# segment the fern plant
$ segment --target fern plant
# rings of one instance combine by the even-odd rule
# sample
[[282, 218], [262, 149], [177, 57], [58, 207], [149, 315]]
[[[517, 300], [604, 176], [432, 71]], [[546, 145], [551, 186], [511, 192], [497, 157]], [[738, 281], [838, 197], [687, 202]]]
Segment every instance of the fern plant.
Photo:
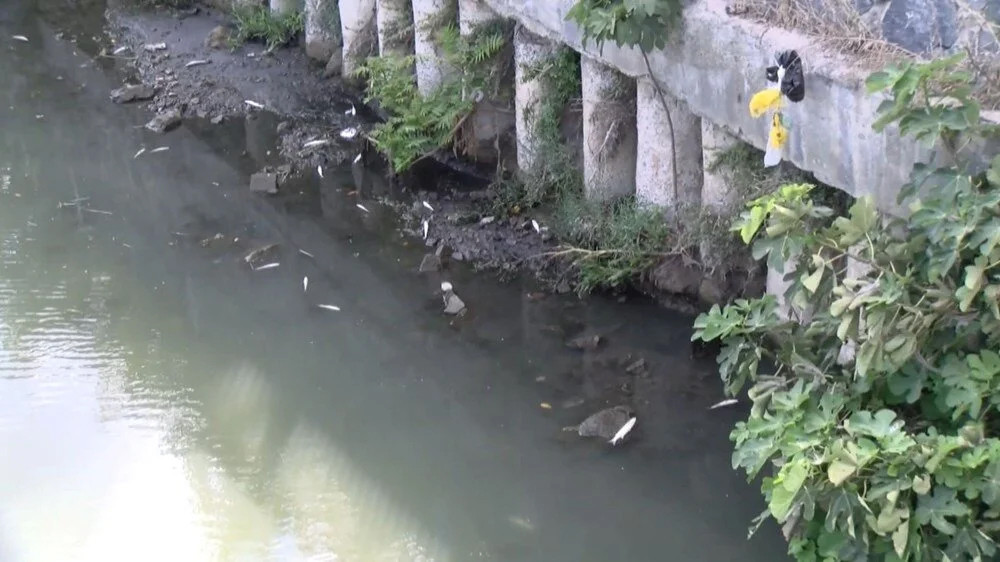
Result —
[[377, 149], [387, 155], [396, 173], [404, 171], [421, 159], [437, 150], [451, 145], [462, 122], [475, 109], [476, 99], [475, 92], [499, 87], [499, 80], [490, 63], [504, 48], [508, 40], [505, 28], [499, 24], [484, 24], [470, 37], [462, 36], [455, 24], [449, 24], [438, 29], [435, 38], [447, 63], [456, 71], [446, 77], [439, 87], [426, 96], [421, 96], [413, 79], [412, 68], [415, 61], [414, 57], [383, 56], [370, 58], [356, 73], [366, 82], [366, 102], [378, 101], [391, 117], [373, 131], [371, 138]]

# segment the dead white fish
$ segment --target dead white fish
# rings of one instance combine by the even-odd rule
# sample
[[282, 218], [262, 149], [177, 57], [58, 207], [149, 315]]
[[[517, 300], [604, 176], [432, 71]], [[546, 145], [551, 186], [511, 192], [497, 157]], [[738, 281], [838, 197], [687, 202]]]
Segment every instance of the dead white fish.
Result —
[[109, 215], [113, 215], [113, 213], [109, 211], [96, 209], [86, 208], [82, 209], [86, 212], [88, 212], [98, 214]]
[[171, 148], [168, 146], [162, 146], [153, 149], [149, 151], [151, 155], [152, 154], [167, 151]]
[[306, 250], [300, 249], [297, 251], [301, 254], [306, 256], [310, 258], [315, 258], [315, 256]]
[[426, 201], [422, 201], [422, 205], [426, 208], [432, 212], [434, 211], [434, 208]]
[[358, 129], [353, 127], [349, 127], [341, 131], [340, 134], [341, 138], [346, 139], [352, 139], [356, 137], [359, 133]]
[[142, 148], [136, 152], [133, 158], [136, 159], [141, 155], [146, 152], [146, 148]]
[[359, 203], [355, 205], [357, 206], [356, 207], [367, 213], [370, 213], [370, 211], [363, 205]]
[[354, 164], [356, 164], [360, 162], [362, 158], [363, 154], [361, 153], [359, 153], [355, 158], [353, 161]]
[[631, 417], [618, 431], [612, 438], [609, 442], [610, 444], [615, 445], [622, 441], [627, 434], [632, 430], [636, 423], [638, 417]]
[[453, 284], [447, 281], [443, 281], [441, 284], [441, 289], [444, 293], [445, 292], [453, 291]]
[[539, 224], [536, 220], [532, 219], [531, 222], [533, 229], [537, 232], [535, 233], [539, 233], [541, 232], [541, 228]]
[[144, 45], [144, 49], [150, 52], [165, 50], [167, 47], [166, 43], [162, 42], [161, 43], [149, 44]]
[[326, 304], [317, 304], [316, 306], [319, 308], [326, 310], [335, 311], [341, 311], [340, 307], [334, 305]]
[[709, 407], [710, 410], [724, 407], [733, 405], [738, 403], [737, 399], [732, 398], [730, 399], [726, 399], [719, 402]]
[[352, 102], [350, 109], [349, 109], [345, 111], [345, 115], [354, 116], [356, 115], [356, 108], [354, 104]]
[[525, 517], [513, 515], [508, 518], [508, 520], [513, 526], [521, 529], [528, 532], [534, 532], [536, 529], [535, 525], [531, 521], [531, 520]]
[[255, 249], [246, 254], [244, 258], [245, 262], [250, 263], [255, 261], [266, 253], [271, 251], [278, 247], [278, 243], [271, 243], [273, 244], [268, 244]]
[[26, 36], [22, 35], [14, 35], [13, 34], [12, 39], [23, 42], [29, 42], [29, 40]]
[[320, 164], [317, 168], [317, 172], [320, 178], [323, 179], [324, 177], [323, 167]]
[[427, 239], [429, 232], [429, 221], [425, 219], [422, 223], [423, 231], [423, 239]]
[[210, 64], [212, 62], [209, 60], [199, 59], [195, 59], [185, 64], [185, 67], [188, 68], [197, 66]]
[[112, 52], [112, 55], [119, 55], [128, 50], [128, 46], [121, 46], [117, 48]]
[[280, 263], [278, 262], [273, 262], [265, 264], [264, 264], [258, 267], [255, 267], [254, 270], [257, 271], [271, 269], [279, 267]]
[[320, 140], [315, 140], [304, 143], [303, 149], [306, 149], [314, 147], [323, 146], [329, 144], [329, 139], [318, 139]]
[[263, 109], [265, 106], [262, 104], [258, 102], [251, 100], [245, 100], [244, 103], [249, 106], [255, 108], [259, 109]]
[[39, 120], [44, 119], [45, 115], [43, 114], [37, 114], [36, 113], [35, 118]]
[[307, 278], [309, 277], [305, 276], [303, 278], [303, 291], [307, 293], [309, 279]]

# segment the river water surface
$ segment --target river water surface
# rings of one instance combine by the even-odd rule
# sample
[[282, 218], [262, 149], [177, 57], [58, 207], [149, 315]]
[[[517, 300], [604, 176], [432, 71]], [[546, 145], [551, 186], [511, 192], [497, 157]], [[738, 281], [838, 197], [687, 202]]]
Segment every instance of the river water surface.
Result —
[[[360, 213], [349, 196], [349, 170], [301, 183], [302, 193], [268, 200], [246, 193], [247, 174], [254, 169], [255, 124], [239, 121], [214, 128], [194, 122], [159, 138], [138, 128], [148, 117], [140, 108], [111, 106], [106, 95], [119, 79], [37, 17], [31, 1], [6, 0], [0, 15], [0, 561], [343, 561], [758, 561], [783, 559], [783, 548], [773, 527], [747, 543], [745, 526], [763, 506], [758, 493], [731, 469], [727, 434], [739, 410], [706, 411], [721, 396], [713, 365], [689, 359], [689, 320], [635, 299], [624, 304], [567, 297], [530, 298], [526, 280], [505, 284], [460, 270], [448, 274], [472, 313], [456, 323], [441, 315], [435, 280], [416, 275], [422, 243], [395, 235], [388, 212]], [[616, 449], [561, 430], [614, 403], [630, 403], [640, 414], [634, 438]], [[281, 243], [278, 268], [251, 272], [240, 256], [263, 243]], [[605, 334], [609, 345], [590, 353], [566, 348], [564, 340], [588, 329]], [[641, 356], [649, 366], [648, 375], [626, 373], [622, 366]], [[133, 157], [140, 147], [170, 149]], [[340, 312], [318, 309], [316, 304], [336, 304]]]

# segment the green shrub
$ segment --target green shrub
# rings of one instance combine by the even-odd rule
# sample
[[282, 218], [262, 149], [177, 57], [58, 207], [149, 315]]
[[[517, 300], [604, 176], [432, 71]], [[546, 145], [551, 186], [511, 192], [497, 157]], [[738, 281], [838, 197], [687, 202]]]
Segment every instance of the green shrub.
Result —
[[750, 203], [735, 227], [757, 256], [779, 271], [787, 260], [795, 266], [785, 298], [791, 309], [786, 320], [773, 296], [713, 308], [696, 319], [693, 339], [723, 341], [718, 363], [727, 394], [735, 396], [747, 387], [753, 405], [747, 420], [738, 424], [730, 436], [736, 445], [732, 463], [753, 479], [763, 473], [762, 490], [768, 506], [755, 523], [771, 518], [781, 524], [792, 555], [802, 561], [827, 560], [983, 560], [996, 556], [1000, 525], [1000, 203], [1000, 154], [983, 160], [970, 154], [968, 147], [990, 146], [979, 141], [997, 136], [997, 127], [979, 122], [979, 107], [969, 96], [969, 76], [950, 70], [956, 59], [894, 67], [869, 78], [870, 90], [890, 92], [875, 129], [896, 125], [905, 134], [937, 143], [952, 156], [949, 167], [917, 166], [901, 197], [908, 206], [906, 219], [880, 214], [869, 197], [859, 198], [844, 216], [810, 197], [808, 184], [792, 184]]

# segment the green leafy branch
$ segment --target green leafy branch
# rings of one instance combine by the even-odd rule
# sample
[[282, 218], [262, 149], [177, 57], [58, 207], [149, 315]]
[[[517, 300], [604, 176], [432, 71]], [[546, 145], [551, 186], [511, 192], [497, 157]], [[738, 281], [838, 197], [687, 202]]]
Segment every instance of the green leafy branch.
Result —
[[[952, 70], [954, 59], [889, 69], [868, 80], [872, 91], [889, 91], [875, 128], [897, 126], [904, 132], [948, 149], [954, 161], [947, 167], [917, 166], [901, 194], [910, 211], [907, 217], [884, 216], [869, 197], [860, 197], [843, 217], [809, 197], [809, 185], [792, 185], [750, 202], [734, 228], [757, 256], [784, 273], [791, 284], [784, 295], [792, 316], [783, 315], [773, 295], [714, 308], [696, 319], [694, 339], [723, 341], [717, 364], [729, 395], [746, 391], [753, 404], [748, 419], [735, 426], [733, 465], [752, 479], [760, 475], [767, 506], [751, 530], [770, 517], [779, 523], [797, 560], [986, 560], [996, 555], [1000, 524], [1000, 282], [1000, 154], [981, 154], [996, 126], [979, 121], [979, 108], [966, 92], [967, 75]], [[956, 150], [957, 141], [980, 152]]]

